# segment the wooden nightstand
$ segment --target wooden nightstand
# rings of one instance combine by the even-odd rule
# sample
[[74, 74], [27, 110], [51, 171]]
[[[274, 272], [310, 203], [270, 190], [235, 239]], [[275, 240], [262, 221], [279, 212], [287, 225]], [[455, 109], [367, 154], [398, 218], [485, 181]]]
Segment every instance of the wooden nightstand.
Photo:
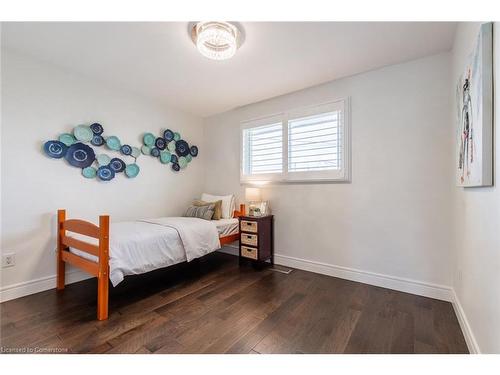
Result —
[[269, 260], [272, 266], [274, 263], [274, 244], [273, 221], [273, 215], [256, 217], [252, 216], [243, 216], [239, 217], [239, 226], [240, 230], [239, 249], [240, 263], [242, 259], [249, 259], [257, 262], [264, 262]]

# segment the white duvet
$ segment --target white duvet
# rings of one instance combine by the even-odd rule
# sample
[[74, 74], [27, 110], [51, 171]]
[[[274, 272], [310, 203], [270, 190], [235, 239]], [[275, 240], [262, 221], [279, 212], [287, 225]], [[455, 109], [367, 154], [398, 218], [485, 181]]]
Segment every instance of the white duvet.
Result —
[[[196, 218], [178, 217], [164, 217], [166, 218], [148, 219], [129, 222], [111, 223], [110, 228], [110, 257], [109, 262], [111, 283], [116, 287], [127, 275], [140, 274], [186, 261], [190, 261], [220, 248], [220, 244], [218, 232], [216, 225], [209, 221]], [[70, 249], [70, 251], [89, 260], [96, 262], [98, 257], [76, 249]]]

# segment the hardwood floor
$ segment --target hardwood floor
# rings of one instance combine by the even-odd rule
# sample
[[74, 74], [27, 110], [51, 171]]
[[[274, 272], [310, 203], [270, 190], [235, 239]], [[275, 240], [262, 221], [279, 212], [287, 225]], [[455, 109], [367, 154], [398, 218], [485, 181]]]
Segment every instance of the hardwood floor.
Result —
[[180, 265], [127, 279], [110, 293], [110, 316], [108, 321], [96, 321], [96, 279], [88, 280], [67, 286], [65, 292], [47, 291], [1, 304], [1, 344], [4, 353], [10, 348], [28, 348], [32, 351], [84, 353], [375, 353], [467, 353], [467, 348], [456, 317], [450, 303], [298, 270], [287, 275], [267, 269], [258, 270], [246, 265], [239, 267], [237, 258], [226, 254], [215, 253], [193, 263]]

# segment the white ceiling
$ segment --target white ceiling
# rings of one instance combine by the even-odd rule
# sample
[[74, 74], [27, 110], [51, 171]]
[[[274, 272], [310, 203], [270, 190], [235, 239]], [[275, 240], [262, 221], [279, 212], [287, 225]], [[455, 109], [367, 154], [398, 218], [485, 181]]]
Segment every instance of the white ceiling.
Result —
[[452, 45], [456, 23], [409, 22], [405, 23], [275, 22], [258, 22], [242, 23], [246, 40], [233, 59], [222, 61], [213, 61], [205, 58], [198, 53], [188, 34], [188, 23], [175, 22], [153, 23], [2, 23], [2, 43], [8, 47], [107, 83], [145, 96], [157, 98], [171, 106], [202, 116], [206, 116], [346, 76], [405, 61], [449, 50]]

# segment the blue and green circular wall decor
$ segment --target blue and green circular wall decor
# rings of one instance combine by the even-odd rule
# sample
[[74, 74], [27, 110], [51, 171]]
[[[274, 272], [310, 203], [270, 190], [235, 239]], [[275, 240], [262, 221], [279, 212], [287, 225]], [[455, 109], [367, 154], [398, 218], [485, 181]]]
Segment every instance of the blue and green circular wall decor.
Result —
[[194, 145], [190, 145], [187, 141], [182, 139], [181, 134], [170, 129], [166, 129], [159, 137], [156, 137], [150, 132], [144, 134], [142, 138], [143, 140], [142, 153], [159, 159], [160, 163], [166, 165], [171, 164], [171, 169], [176, 172], [187, 167], [187, 166], [198, 154], [198, 147]]
[[171, 164], [170, 168], [174, 171], [177, 172], [187, 167], [190, 162], [196, 157], [198, 156], [198, 147], [190, 144], [181, 137], [181, 134], [167, 128], [159, 137], [155, 137], [152, 133], [145, 133], [142, 138], [143, 142], [142, 153], [159, 159], [160, 163], [166, 165]]
[[[83, 124], [75, 126], [72, 133], [63, 133], [59, 135], [58, 140], [50, 140], [46, 142], [43, 147], [45, 154], [52, 158], [60, 159], [64, 158], [70, 166], [80, 168], [84, 177], [90, 179], [98, 179], [102, 181], [111, 181], [117, 174], [125, 171], [125, 175], [130, 178], [136, 177], [139, 172], [139, 168], [136, 163], [141, 153], [139, 147], [133, 147], [127, 144], [122, 144], [120, 140], [117, 136], [104, 136], [104, 129], [102, 125], [98, 123], [94, 123], [90, 125]], [[105, 146], [110, 151], [120, 152], [122, 156], [127, 157], [132, 159], [128, 165], [122, 158], [112, 157], [104, 153], [97, 154], [91, 146], [101, 147]], [[131, 171], [127, 174], [127, 167]]]
[[[82, 174], [85, 178], [106, 181], [114, 179], [117, 174], [122, 173], [129, 178], [135, 177], [141, 172], [136, 160], [142, 154], [157, 158], [163, 165], [170, 165], [171, 169], [176, 172], [186, 168], [191, 161], [198, 155], [198, 147], [182, 139], [180, 133], [167, 129], [162, 132], [158, 137], [151, 133], [144, 133], [142, 137], [143, 145], [139, 147], [135, 147], [128, 144], [123, 144], [117, 136], [105, 136], [103, 126], [98, 123], [76, 125], [71, 133], [61, 133], [56, 140], [50, 140], [44, 143], [43, 149], [46, 155], [52, 158], [59, 159], [64, 158], [70, 166], [80, 168]], [[124, 157], [134, 159], [130, 164], [118, 157], [112, 157], [104, 153], [97, 153], [91, 146], [104, 147], [111, 151], [118, 152]]]

